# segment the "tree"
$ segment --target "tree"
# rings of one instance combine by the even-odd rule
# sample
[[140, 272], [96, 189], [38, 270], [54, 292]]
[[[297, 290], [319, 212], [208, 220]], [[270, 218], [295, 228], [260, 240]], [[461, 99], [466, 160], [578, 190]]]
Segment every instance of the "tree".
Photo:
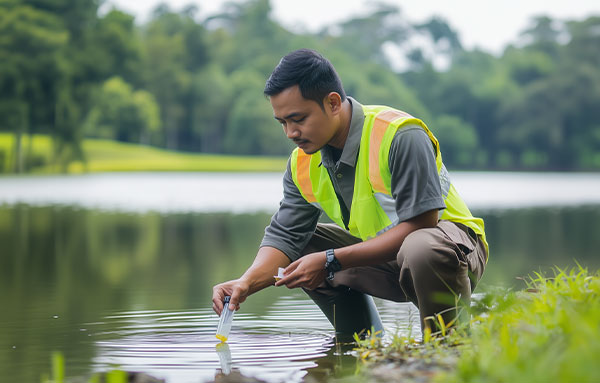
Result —
[[263, 84], [262, 76], [254, 72], [240, 70], [231, 75], [231, 80], [236, 91], [235, 96], [231, 99], [233, 103], [227, 125], [224, 140], [224, 149], [225, 153], [243, 154], [288, 155], [292, 146], [291, 143], [282, 132], [281, 128], [272, 117], [272, 111], [270, 105], [266, 99], [258, 94], [262, 95]]
[[558, 21], [544, 15], [540, 15], [532, 18], [530, 27], [524, 30], [521, 35], [525, 40], [529, 49], [539, 51], [545, 53], [553, 58], [557, 58], [560, 37], [564, 34], [564, 25]]
[[216, 65], [209, 65], [193, 77], [192, 93], [194, 98], [191, 123], [194, 134], [198, 143], [197, 150], [208, 153], [220, 153], [224, 151], [223, 146], [224, 134], [232, 107], [234, 98], [236, 94], [229, 78], [221, 67]]
[[145, 26], [143, 35], [145, 56], [144, 68], [145, 88], [155, 95], [161, 111], [163, 132], [166, 147], [172, 149], [197, 150], [198, 141], [195, 136], [193, 123], [196, 99], [194, 95], [193, 78], [193, 72], [202, 70], [208, 59], [208, 52], [206, 45], [203, 26], [195, 22], [192, 9], [187, 9], [180, 13], [171, 12], [165, 4], [155, 8], [153, 19]]
[[160, 124], [159, 110], [152, 94], [143, 90], [133, 91], [131, 86], [118, 77], [113, 77], [105, 82], [96, 97], [95, 105], [91, 110], [85, 124], [90, 136], [127, 142], [136, 142], [146, 144], [151, 143], [151, 138], [157, 134]]
[[127, 82], [138, 86], [142, 86], [142, 79], [139, 69], [141, 65], [142, 55], [142, 47], [139, 33], [134, 23], [134, 17], [121, 11], [113, 9], [107, 13], [104, 17], [98, 19], [92, 30], [89, 43], [94, 49], [88, 52], [98, 65], [98, 76], [104, 80], [110, 77], [117, 76], [121, 77]]
[[457, 117], [448, 115], [442, 115], [433, 123], [429, 125], [437, 139], [439, 140], [443, 158], [445, 163], [450, 163], [457, 167], [469, 169], [476, 163], [479, 151], [477, 134], [473, 126]]
[[49, 127], [55, 124], [55, 111], [69, 101], [62, 96], [58, 85], [65, 77], [64, 62], [61, 62], [60, 52], [65, 48], [68, 38], [68, 34], [61, 24], [60, 20], [48, 12], [37, 10], [29, 6], [20, 4], [16, 1], [5, 1], [0, 4], [0, 76], [0, 121], [4, 121], [2, 128], [15, 133], [15, 145], [12, 170], [18, 172], [24, 171], [24, 158], [22, 144], [22, 135], [34, 132], [37, 127]]

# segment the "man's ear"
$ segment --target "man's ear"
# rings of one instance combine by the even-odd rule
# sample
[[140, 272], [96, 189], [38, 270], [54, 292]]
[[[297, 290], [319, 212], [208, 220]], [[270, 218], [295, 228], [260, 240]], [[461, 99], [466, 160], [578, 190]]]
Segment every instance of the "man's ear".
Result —
[[334, 115], [339, 114], [342, 108], [342, 103], [341, 96], [336, 92], [331, 92], [325, 97], [324, 101], [324, 105], [329, 108], [332, 114]]

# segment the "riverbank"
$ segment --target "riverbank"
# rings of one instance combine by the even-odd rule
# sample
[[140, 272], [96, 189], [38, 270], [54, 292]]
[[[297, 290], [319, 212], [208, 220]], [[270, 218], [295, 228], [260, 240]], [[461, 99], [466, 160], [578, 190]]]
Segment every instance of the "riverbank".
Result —
[[537, 275], [527, 281], [529, 287], [522, 291], [503, 291], [487, 294], [473, 306], [471, 325], [449, 332], [442, 323], [431, 337], [426, 334], [422, 343], [411, 337], [394, 336], [389, 344], [382, 344], [374, 336], [358, 342], [357, 357], [363, 361], [360, 371], [362, 381], [377, 382], [399, 381], [406, 382], [551, 382], [600, 382], [600, 273], [591, 274], [583, 268], [567, 271], [557, 270], [553, 277], [547, 278]]
[[[77, 161], [70, 163], [66, 169], [66, 173], [101, 172], [177, 171], [241, 172], [282, 172], [285, 168], [287, 159], [282, 157], [246, 156], [234, 156], [187, 153], [172, 151], [149, 146], [126, 143], [108, 140], [92, 139], [84, 139], [82, 146], [86, 158], [86, 162]], [[22, 149], [28, 152], [25, 162], [25, 167], [29, 173], [42, 174], [53, 174], [65, 172], [53, 160], [53, 144], [49, 136], [43, 135], [23, 136]], [[14, 135], [7, 133], [0, 133], [0, 171], [7, 172], [13, 168]]]

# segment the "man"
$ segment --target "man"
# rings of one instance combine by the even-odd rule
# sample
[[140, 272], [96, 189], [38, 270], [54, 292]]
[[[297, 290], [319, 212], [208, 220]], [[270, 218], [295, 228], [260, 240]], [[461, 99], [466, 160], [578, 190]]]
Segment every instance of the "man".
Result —
[[[267, 81], [264, 92], [270, 101], [275, 119], [280, 122], [286, 135], [298, 146], [291, 155], [284, 178], [284, 196], [268, 227], [254, 262], [241, 278], [216, 285], [213, 289], [213, 309], [220, 315], [225, 295], [231, 295], [230, 309], [236, 309], [251, 294], [271, 285], [303, 288], [325, 314], [339, 335], [348, 335], [366, 329], [383, 329], [371, 296], [400, 302], [411, 301], [419, 308], [422, 326], [432, 327], [440, 313], [446, 325], [456, 319], [458, 302], [468, 303], [472, 291], [484, 271], [488, 252], [482, 219], [473, 217], [451, 183], [442, 161], [438, 142], [423, 122], [403, 112], [384, 106], [365, 106], [346, 96], [341, 81], [331, 63], [315, 51], [304, 49], [285, 55]], [[322, 211], [336, 224], [317, 223]], [[278, 267], [285, 267], [284, 277], [275, 283]]]

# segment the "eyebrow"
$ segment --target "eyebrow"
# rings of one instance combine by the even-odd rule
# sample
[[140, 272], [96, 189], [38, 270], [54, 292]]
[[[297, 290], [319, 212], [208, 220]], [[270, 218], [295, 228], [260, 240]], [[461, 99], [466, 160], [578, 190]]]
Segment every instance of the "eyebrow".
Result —
[[294, 112], [282, 118], [280, 118], [276, 116], [274, 116], [275, 119], [279, 121], [283, 121], [283, 120], [292, 118], [300, 116], [304, 114], [305, 113], [298, 112]]

